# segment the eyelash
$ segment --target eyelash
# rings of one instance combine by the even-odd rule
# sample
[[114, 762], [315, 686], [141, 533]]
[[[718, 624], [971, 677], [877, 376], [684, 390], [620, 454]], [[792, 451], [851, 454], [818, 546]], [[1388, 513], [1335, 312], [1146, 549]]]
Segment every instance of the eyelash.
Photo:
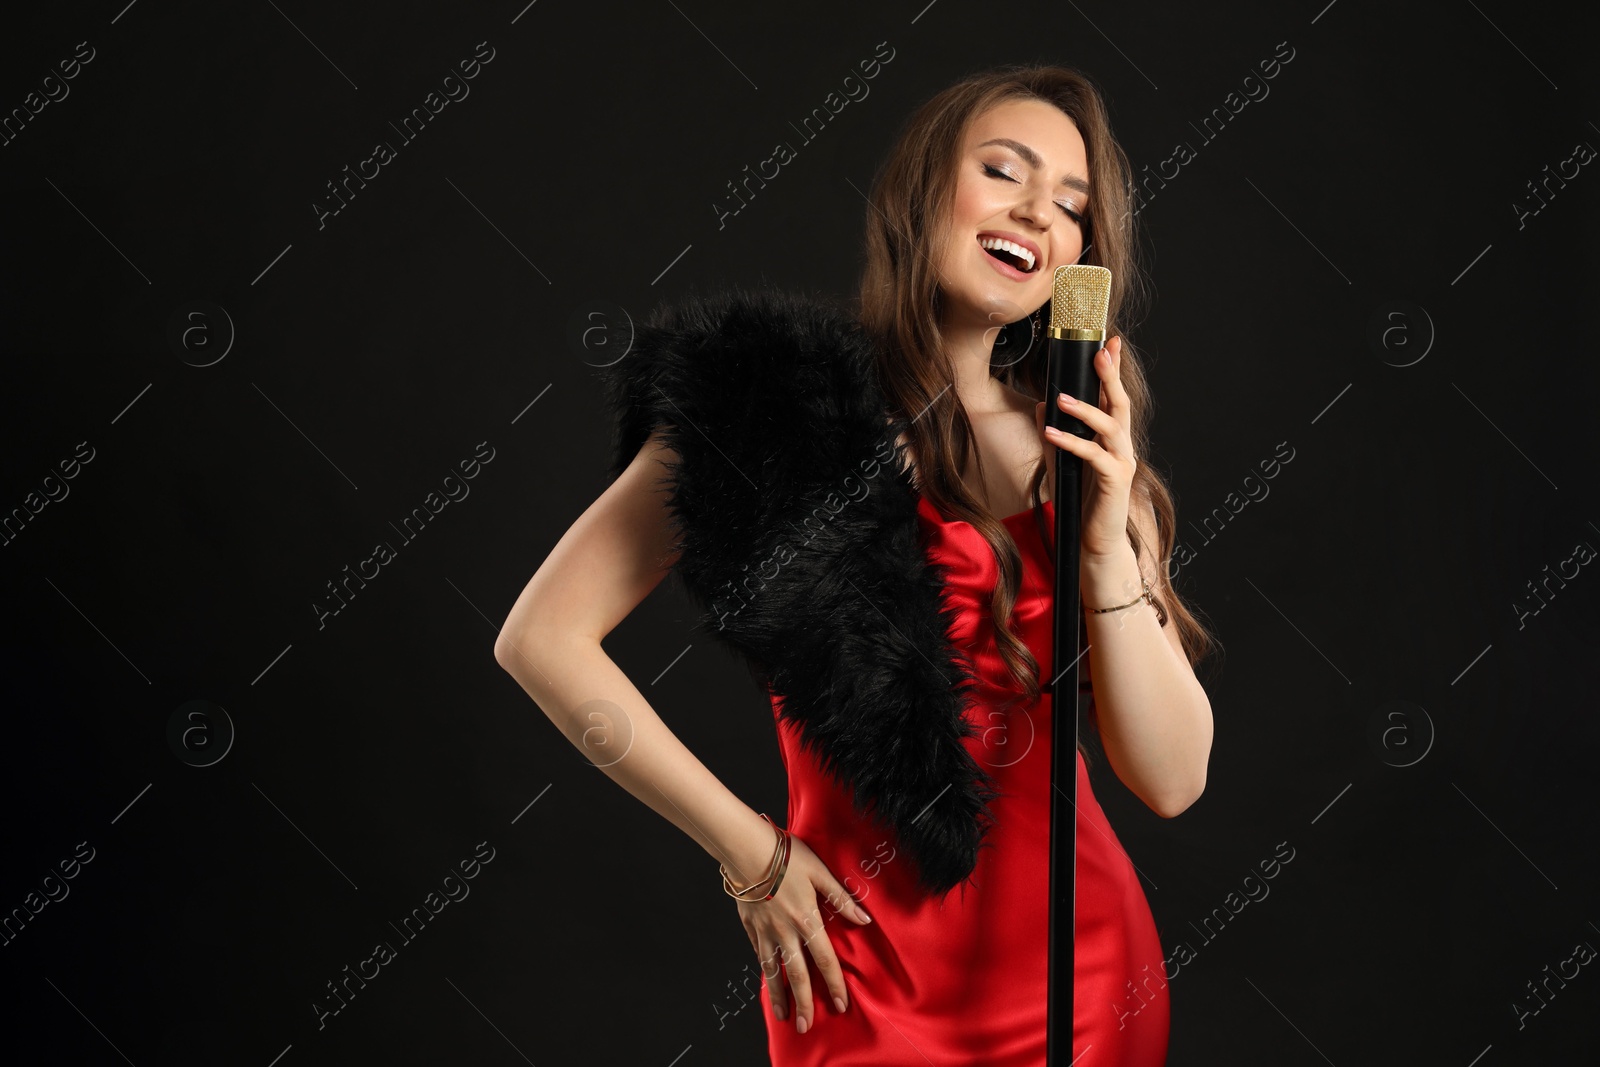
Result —
[[[983, 164], [984, 173], [993, 177], [1000, 177], [1016, 183], [1016, 179], [993, 165]], [[1059, 205], [1074, 221], [1080, 224], [1084, 221], [1082, 215], [1063, 205]]]

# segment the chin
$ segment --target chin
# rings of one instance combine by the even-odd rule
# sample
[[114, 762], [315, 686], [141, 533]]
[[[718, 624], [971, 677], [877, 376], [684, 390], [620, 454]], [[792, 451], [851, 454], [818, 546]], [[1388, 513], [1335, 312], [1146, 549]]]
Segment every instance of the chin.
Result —
[[993, 326], [1003, 326], [1023, 319], [1050, 298], [1048, 285], [1002, 283], [998, 286], [994, 285], [974, 286], [947, 293], [947, 301], [953, 310], [958, 310], [961, 318], [976, 322], [981, 321]]

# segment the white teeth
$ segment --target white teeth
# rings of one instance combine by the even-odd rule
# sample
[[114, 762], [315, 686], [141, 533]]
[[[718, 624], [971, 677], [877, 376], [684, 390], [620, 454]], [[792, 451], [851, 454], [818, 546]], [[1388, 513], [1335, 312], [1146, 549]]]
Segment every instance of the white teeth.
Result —
[[1035, 263], [1034, 254], [1023, 246], [1007, 240], [991, 237], [980, 237], [980, 246], [986, 249], [996, 249], [1008, 251], [1022, 258], [1026, 264], [1026, 270], [1031, 271]]

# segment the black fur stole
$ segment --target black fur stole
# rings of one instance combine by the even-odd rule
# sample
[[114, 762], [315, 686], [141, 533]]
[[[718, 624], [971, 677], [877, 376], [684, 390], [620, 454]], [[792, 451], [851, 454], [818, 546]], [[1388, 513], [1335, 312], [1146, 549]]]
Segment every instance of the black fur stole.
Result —
[[891, 421], [878, 381], [873, 346], [852, 316], [821, 297], [735, 288], [662, 305], [636, 331], [630, 353], [603, 373], [617, 425], [609, 469], [613, 477], [629, 464], [654, 428], [678, 454], [669, 499], [679, 558], [675, 571], [704, 612], [698, 627], [743, 657], [757, 681], [782, 698], [780, 711], [828, 775], [849, 788], [855, 809], [893, 833], [915, 862], [922, 889], [940, 898], [970, 876], [992, 820], [993, 781], [960, 740], [977, 732], [961, 718], [972, 689], [972, 666], [949, 638], [953, 612], [943, 600], [944, 574], [925, 554], [917, 514], [917, 497], [896, 441], [905, 423]]

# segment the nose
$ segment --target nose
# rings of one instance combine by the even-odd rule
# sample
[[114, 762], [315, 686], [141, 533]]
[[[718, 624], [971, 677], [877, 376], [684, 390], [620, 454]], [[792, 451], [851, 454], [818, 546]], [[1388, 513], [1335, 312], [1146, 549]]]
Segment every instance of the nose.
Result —
[[1048, 230], [1054, 217], [1051, 210], [1054, 205], [1048, 190], [1042, 190], [1032, 195], [1022, 194], [1013, 211], [1015, 218], [1026, 221], [1041, 233]]

